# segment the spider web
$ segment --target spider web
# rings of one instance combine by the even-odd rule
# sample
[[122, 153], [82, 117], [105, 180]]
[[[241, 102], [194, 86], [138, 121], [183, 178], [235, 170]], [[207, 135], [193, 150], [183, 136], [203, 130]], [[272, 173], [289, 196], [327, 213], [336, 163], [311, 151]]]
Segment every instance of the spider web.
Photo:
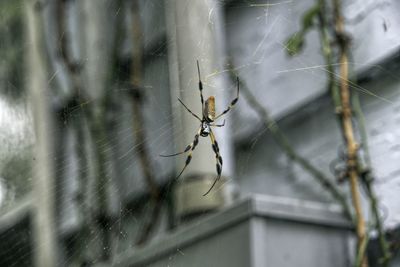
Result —
[[[329, 165], [343, 150], [340, 133], [333, 115], [333, 109], [325, 91], [326, 67], [321, 56], [317, 31], [312, 31], [308, 34], [303, 54], [293, 58], [286, 56], [285, 40], [300, 27], [301, 14], [313, 5], [313, 1], [220, 1], [208, 2], [207, 19], [202, 22], [208, 26], [195, 34], [200, 37], [188, 59], [179, 59], [179, 68], [172, 63], [173, 43], [166, 37], [168, 24], [164, 4], [158, 1], [141, 2], [145, 56], [143, 73], [144, 101], [142, 107], [145, 136], [144, 140], [136, 140], [132, 119], [132, 104], [128, 94], [129, 88], [124, 86], [130, 71], [122, 67], [116, 71], [112, 81], [106, 81], [102, 72], [94, 76], [95, 83], [107, 82], [111, 92], [107, 111], [104, 115], [108, 126], [106, 140], [83, 142], [77, 137], [79, 125], [87, 129], [81, 106], [73, 106], [65, 120], [55, 126], [54, 135], [61, 136], [60, 147], [54, 154], [58, 158], [56, 167], [57, 185], [54, 190], [59, 196], [59, 209], [56, 224], [62, 241], [57, 249], [61, 251], [62, 264], [69, 265], [76, 259], [79, 249], [86, 249], [85, 258], [94, 262], [101, 261], [101, 249], [115, 255], [134, 249], [135, 241], [151, 217], [152, 205], [145, 193], [147, 189], [137, 147], [143, 144], [147, 147], [152, 170], [158, 182], [163, 185], [167, 184], [183, 166], [185, 156], [175, 159], [160, 158], [158, 154], [173, 153], [183, 150], [193, 139], [198, 123], [179, 103], [176, 96], [182, 96], [194, 113], [201, 115], [196, 59], [200, 62], [205, 97], [216, 95], [217, 110], [222, 111], [235, 96], [235, 82], [228, 73], [233, 67], [243, 83], [270, 112], [287, 135], [294, 148], [325, 172], [330, 173]], [[364, 3], [356, 1], [349, 9], [348, 17], [354, 18], [357, 14], [369, 10], [366, 18], [356, 23], [349, 22], [349, 30], [354, 36], [355, 53], [351, 65], [358, 72], [372, 74], [356, 90], [360, 93], [367, 123], [373, 167], [377, 178], [375, 188], [382, 203], [385, 228], [392, 228], [399, 224], [398, 212], [400, 208], [398, 203], [400, 134], [398, 130], [400, 93], [395, 89], [399, 81], [394, 66], [376, 64], [398, 47], [398, 10], [394, 1], [383, 1], [376, 9], [368, 9], [372, 2]], [[273, 140], [253, 109], [241, 95], [238, 104], [226, 117], [226, 127], [215, 129], [224, 162], [223, 175], [229, 178], [223, 185], [237, 188], [243, 196], [256, 193], [326, 202], [333, 202], [307, 174], [291, 162]], [[5, 91], [0, 97], [0, 140], [3, 145], [0, 157], [0, 199], [5, 215], [33, 194], [30, 183], [24, 183], [24, 176], [30, 182], [32, 174], [34, 136], [33, 123], [26, 92], [11, 99]], [[96, 205], [97, 195], [102, 188], [106, 188], [108, 201], [107, 208], [113, 219], [106, 224], [112, 236], [108, 247], [101, 247], [104, 233], [96, 227], [89, 228], [90, 236], [82, 245], [78, 230], [84, 222], [84, 212]], [[81, 163], [77, 154], [83, 149], [89, 150], [96, 144], [106, 155], [107, 179], [99, 188], [94, 177], [94, 159], [89, 157], [88, 180], [84, 185], [85, 203], [82, 202], [82, 180], [78, 179]], [[203, 137], [194, 152], [191, 165], [187, 170], [188, 174], [199, 172], [215, 175], [215, 160], [210, 141]], [[11, 266], [20, 266], [21, 261], [14, 260], [17, 256], [28, 263], [33, 254], [24, 238], [34, 238], [34, 234], [3, 239], [3, 256]], [[165, 195], [161, 212], [152, 233], [152, 243], [169, 230], [171, 217], [168, 207], [169, 200]], [[77, 12], [69, 22], [74, 57], [81, 58], [85, 66], [95, 66], [79, 49], [79, 17]], [[61, 89], [69, 86], [63, 67], [56, 65], [49, 75], [48, 87]], [[122, 17], [129, 32], [129, 7], [126, 3], [120, 6], [109, 4], [115, 18]], [[128, 36], [123, 36], [118, 54], [120, 58], [128, 57], [132, 48]], [[364, 33], [368, 29], [372, 29], [375, 37], [366, 43]], [[174, 32], [186, 27], [178, 18], [175, 22]], [[78, 4], [74, 1], [69, 7], [69, 15], [78, 10]], [[191, 10], [192, 3], [184, 2], [179, 10]], [[49, 31], [51, 41], [58, 40], [51, 25]], [[9, 76], [2, 74], [6, 84], [14, 84]], [[55, 103], [62, 97], [62, 93], [54, 93]], [[20, 225], [11, 226], [11, 230], [20, 231]], [[95, 101], [89, 101], [85, 107], [95, 106]], [[215, 35], [210, 44], [210, 29]], [[109, 58], [103, 65], [114, 64]], [[203, 52], [214, 49], [214, 54]], [[25, 73], [21, 67], [16, 73]], [[376, 72], [379, 80], [373, 79]], [[364, 7], [359, 11], [356, 5]], [[342, 190], [348, 192], [344, 184]], [[178, 256], [186, 256], [181, 251]]]

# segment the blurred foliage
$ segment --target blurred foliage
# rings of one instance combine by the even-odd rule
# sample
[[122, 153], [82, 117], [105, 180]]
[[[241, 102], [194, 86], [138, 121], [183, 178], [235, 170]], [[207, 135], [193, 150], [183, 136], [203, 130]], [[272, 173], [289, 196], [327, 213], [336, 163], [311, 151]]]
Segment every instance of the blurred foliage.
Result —
[[25, 195], [31, 190], [32, 171], [32, 167], [34, 159], [33, 154], [33, 149], [30, 145], [22, 151], [8, 158], [0, 172], [0, 176], [4, 182], [0, 185], [4, 188], [1, 188], [3, 196], [2, 195], [3, 200], [1, 204], [1, 208], [7, 207], [13, 204], [16, 199], [21, 199]]
[[24, 35], [23, 4], [22, 0], [1, 0], [0, 3], [0, 94], [16, 100], [20, 99], [24, 92], [23, 80], [24, 80], [23, 70], [24, 50]]
[[286, 43], [287, 51], [290, 56], [293, 56], [301, 52], [304, 46], [304, 42], [305, 36], [308, 32], [315, 25], [316, 17], [318, 16], [320, 9], [320, 5], [316, 4], [307, 11], [305, 13], [302, 18], [302, 28], [291, 36], [288, 39]]
[[23, 0], [0, 0], [0, 92], [1, 104], [0, 108], [3, 115], [0, 126], [0, 204], [2, 208], [11, 206], [16, 200], [21, 198], [31, 190], [31, 178], [33, 155], [33, 144], [34, 140], [33, 133], [29, 111], [25, 103], [26, 100], [24, 87], [25, 69], [24, 65], [26, 45], [25, 37], [24, 4]]

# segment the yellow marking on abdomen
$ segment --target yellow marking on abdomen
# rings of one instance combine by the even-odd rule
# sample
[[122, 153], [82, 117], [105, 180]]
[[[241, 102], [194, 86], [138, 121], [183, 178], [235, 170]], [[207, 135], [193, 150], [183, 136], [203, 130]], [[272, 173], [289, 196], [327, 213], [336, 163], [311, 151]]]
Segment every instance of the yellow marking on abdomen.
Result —
[[206, 100], [204, 110], [204, 114], [208, 119], [210, 121], [214, 121], [215, 117], [215, 97], [213, 96], [211, 96]]

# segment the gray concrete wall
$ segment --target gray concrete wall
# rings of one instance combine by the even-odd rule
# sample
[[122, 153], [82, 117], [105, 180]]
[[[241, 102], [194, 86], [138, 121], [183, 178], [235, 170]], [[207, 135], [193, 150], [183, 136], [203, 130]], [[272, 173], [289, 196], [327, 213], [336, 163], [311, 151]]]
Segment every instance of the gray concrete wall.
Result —
[[[398, 216], [400, 210], [398, 194], [399, 174], [398, 158], [399, 154], [398, 149], [400, 141], [398, 130], [398, 104], [400, 100], [399, 89], [400, 85], [398, 79], [386, 77], [362, 86], [366, 89], [377, 94], [382, 98], [362, 94], [362, 105], [365, 112], [371, 156], [376, 179], [375, 188], [379, 197], [382, 201], [381, 209], [385, 211], [385, 227], [393, 227], [400, 222]], [[324, 191], [310, 176], [297, 166], [293, 166], [281, 150], [271, 138], [267, 131], [261, 129], [249, 136], [249, 140], [237, 146], [236, 152], [238, 157], [237, 178], [241, 189], [245, 192], [253, 192], [287, 196], [324, 201], [328, 200]], [[331, 103], [328, 95], [308, 104], [291, 115], [284, 118], [280, 121], [281, 128], [285, 132], [295, 149], [326, 173], [332, 175], [329, 166], [338, 156], [341, 145], [341, 137]], [[348, 192], [346, 184], [340, 186]]]
[[[225, 26], [228, 55], [244, 81], [259, 100], [263, 102], [273, 116], [280, 117], [293, 111], [298, 107], [325, 92], [326, 72], [323, 66], [324, 62], [320, 50], [319, 37], [315, 28], [307, 34], [303, 52], [294, 57], [289, 57], [286, 52], [285, 44], [289, 36], [299, 30], [303, 13], [315, 4], [315, 0], [307, 0], [303, 1], [257, 1], [257, 5], [252, 5], [245, 1], [233, 1], [226, 8], [226, 22]], [[353, 58], [350, 65], [358, 72], [374, 65], [397, 49], [400, 44], [400, 27], [396, 26], [400, 23], [398, 15], [399, 9], [398, 1], [389, 1], [350, 1], [345, 3], [346, 29], [352, 35], [352, 46]], [[256, 116], [244, 102], [240, 100], [237, 115], [239, 121], [248, 123], [239, 124], [235, 129], [236, 135], [244, 134], [252, 129]]]
[[[312, 31], [307, 35], [305, 50], [298, 56], [290, 58], [286, 55], [284, 44], [290, 34], [298, 29], [302, 13], [315, 2], [311, 1], [261, 1], [257, 4], [268, 3], [272, 6], [261, 6], [250, 8], [245, 2], [233, 2], [227, 9], [226, 23], [228, 52], [243, 80], [258, 99], [277, 119], [281, 118], [280, 125], [297, 151], [308, 158], [324, 172], [330, 174], [329, 164], [338, 157], [338, 151], [341, 147], [341, 138], [339, 130], [328, 95], [320, 97], [325, 93], [326, 73], [323, 66], [317, 32]], [[395, 62], [393, 50], [399, 48], [400, 43], [398, 10], [400, 5], [395, 1], [383, 1], [378, 4], [373, 1], [352, 1], [345, 5], [348, 29], [353, 36], [353, 58], [351, 65], [358, 73], [366, 77], [358, 90], [365, 113], [374, 170], [377, 180], [375, 187], [382, 202], [381, 208], [385, 211], [385, 227], [392, 227], [399, 222], [400, 202], [397, 194], [399, 181], [398, 148], [400, 140], [398, 130], [398, 114], [400, 81], [397, 77], [399, 72], [398, 68], [392, 68], [386, 63], [391, 60]], [[308, 174], [298, 167], [293, 165], [276, 145], [262, 125], [251, 107], [242, 99], [234, 115], [237, 164], [236, 173], [237, 182], [243, 193], [259, 193], [325, 201], [331, 201], [320, 186], [315, 183]], [[342, 185], [343, 191], [348, 192], [347, 185]]]

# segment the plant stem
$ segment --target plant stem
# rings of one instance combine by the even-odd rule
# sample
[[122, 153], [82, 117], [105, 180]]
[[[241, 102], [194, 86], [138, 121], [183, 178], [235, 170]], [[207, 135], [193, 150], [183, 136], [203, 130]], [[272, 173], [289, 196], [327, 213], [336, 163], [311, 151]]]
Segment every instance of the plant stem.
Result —
[[349, 219], [352, 220], [352, 215], [349, 207], [346, 201], [346, 199], [336, 186], [327, 176], [312, 165], [310, 161], [300, 155], [293, 149], [285, 135], [282, 132], [278, 126], [275, 120], [270, 117], [267, 111], [255, 98], [251, 93], [245, 84], [241, 80], [241, 90], [250, 106], [253, 108], [264, 121], [264, 123], [270, 131], [272, 136], [285, 152], [290, 159], [298, 163], [302, 168], [313, 176], [317, 180], [319, 184], [323, 186], [342, 207], [344, 215]]
[[391, 258], [392, 257], [389, 249], [389, 245], [386, 239], [378, 207], [378, 200], [372, 186], [373, 179], [369, 172], [364, 179], [364, 183], [366, 187], [368, 196], [370, 199], [371, 205], [371, 209], [376, 223], [376, 227], [378, 232], [378, 236], [380, 248], [381, 249], [382, 257], [380, 260], [382, 261], [382, 265], [383, 267], [387, 267]]
[[151, 232], [158, 220], [161, 210], [162, 200], [158, 186], [152, 169], [149, 155], [145, 140], [145, 134], [143, 112], [142, 106], [143, 94], [142, 82], [143, 56], [143, 47], [142, 33], [138, 1], [132, 1], [132, 47], [133, 45], [132, 52], [131, 76], [133, 113], [133, 126], [136, 144], [136, 150], [138, 153], [144, 177], [149, 190], [153, 209], [150, 220], [146, 224], [141, 234], [136, 242], [136, 244], [140, 245], [146, 242]]
[[335, 113], [339, 115], [338, 111], [340, 110], [341, 104], [339, 89], [335, 80], [335, 72], [332, 51], [333, 53], [332, 41], [329, 35], [329, 29], [325, 18], [326, 14], [326, 7], [325, 0], [318, 0], [320, 9], [318, 16], [319, 24], [318, 26], [320, 34], [322, 55], [323, 54], [327, 68], [326, 70], [328, 79], [328, 87], [331, 93], [331, 95], [335, 109]]
[[[77, 133], [77, 141], [85, 144], [90, 140], [85, 134], [84, 122], [86, 121], [88, 126], [90, 138], [92, 138], [93, 144], [93, 154], [95, 158], [95, 172], [98, 202], [98, 208], [95, 216], [95, 220], [98, 226], [103, 233], [101, 236], [102, 248], [109, 248], [110, 244], [110, 236], [107, 230], [110, 220], [108, 212], [107, 177], [107, 173], [105, 164], [107, 160], [106, 150], [102, 148], [101, 143], [107, 143], [107, 137], [104, 122], [105, 104], [102, 102], [98, 104], [98, 112], [95, 112], [92, 107], [85, 108], [84, 105], [89, 102], [89, 98], [83, 87], [81, 68], [78, 63], [74, 61], [68, 49], [68, 42], [70, 41], [67, 28], [68, 22], [66, 1], [58, 0], [56, 3], [57, 27], [59, 36], [59, 53], [61, 61], [65, 65], [67, 73], [67, 77], [70, 81], [72, 90], [71, 98], [64, 108], [68, 111], [68, 108], [73, 107], [80, 106], [82, 112], [83, 118], [75, 118], [75, 125]], [[81, 211], [84, 223], [82, 224], [81, 244], [86, 244], [90, 238], [89, 229], [94, 227], [88, 205], [85, 197], [88, 192], [87, 184], [87, 170], [88, 158], [84, 149], [85, 145], [76, 151], [80, 159], [79, 174], [80, 190], [79, 195], [81, 196], [80, 201], [82, 202]], [[101, 249], [101, 259], [107, 260], [111, 257], [109, 249]], [[81, 262], [86, 261], [85, 249], [81, 249]]]
[[[344, 20], [341, 14], [340, 0], [333, 0], [334, 13], [335, 17], [336, 38], [339, 46], [340, 84], [341, 110], [341, 120], [343, 133], [347, 147], [347, 166], [350, 183], [353, 205], [356, 216], [356, 229], [358, 241], [358, 251], [362, 251], [362, 246], [367, 236], [360, 195], [358, 181], [359, 174], [357, 168], [357, 163], [358, 161], [357, 156], [358, 144], [356, 143], [352, 121], [352, 110], [350, 100], [350, 93], [348, 81], [348, 57], [347, 52], [349, 44], [348, 38], [345, 34], [344, 27]], [[368, 266], [367, 258], [363, 255], [361, 266], [366, 267]]]
[[357, 253], [355, 264], [355, 265], [353, 266], [358, 267], [362, 266], [364, 257], [365, 257], [365, 253], [368, 246], [368, 239], [366, 238], [362, 240], [362, 242], [359, 247]]
[[371, 210], [375, 219], [376, 226], [378, 233], [379, 242], [382, 255], [383, 265], [384, 267], [388, 266], [391, 255], [389, 248], [383, 228], [381, 217], [379, 213], [378, 204], [378, 200], [374, 191], [372, 184], [374, 179], [371, 173], [371, 161], [368, 146], [368, 142], [364, 116], [361, 107], [358, 93], [355, 93], [352, 99], [354, 113], [355, 113], [358, 124], [358, 127], [360, 131], [361, 141], [364, 153], [364, 158], [366, 167], [359, 168], [360, 170], [364, 169], [367, 173], [363, 180], [366, 187], [368, 196], [370, 200]]

